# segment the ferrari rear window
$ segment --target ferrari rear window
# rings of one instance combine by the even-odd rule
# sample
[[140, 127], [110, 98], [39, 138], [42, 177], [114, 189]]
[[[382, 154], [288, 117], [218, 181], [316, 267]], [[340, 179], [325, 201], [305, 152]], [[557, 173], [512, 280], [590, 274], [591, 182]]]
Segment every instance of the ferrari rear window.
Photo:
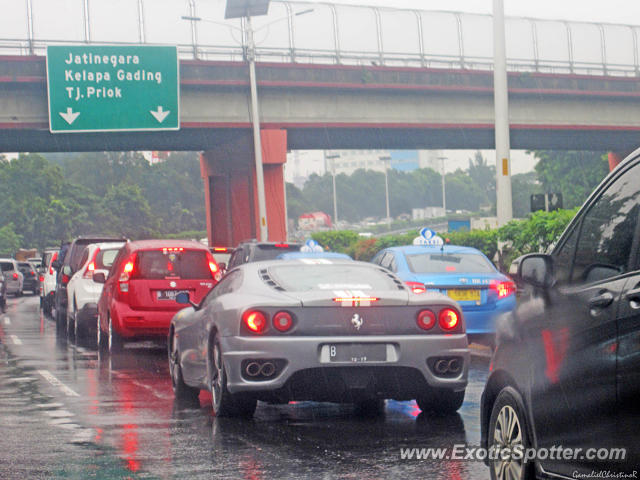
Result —
[[183, 279], [212, 279], [212, 274], [209, 267], [206, 252], [202, 251], [188, 250], [179, 252], [158, 250], [138, 251], [136, 266], [133, 274], [135, 278], [154, 279], [164, 279], [168, 278]]
[[269, 273], [272, 279], [281, 287], [288, 291], [330, 290], [335, 291], [398, 290], [397, 284], [389, 275], [373, 266], [359, 265], [351, 265], [343, 263], [331, 264], [319, 264], [307, 265], [303, 264], [275, 266], [269, 267]]
[[486, 258], [478, 254], [457, 253], [453, 254], [444, 252], [445, 253], [423, 253], [406, 255], [407, 262], [410, 270], [415, 273], [494, 273], [495, 271], [493, 267]]

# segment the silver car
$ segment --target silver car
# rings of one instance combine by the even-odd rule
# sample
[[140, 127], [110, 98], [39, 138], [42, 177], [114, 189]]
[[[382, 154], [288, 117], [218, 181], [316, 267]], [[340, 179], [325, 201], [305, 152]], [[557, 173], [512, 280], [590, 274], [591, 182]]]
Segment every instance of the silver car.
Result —
[[16, 296], [22, 295], [23, 291], [23, 276], [18, 267], [18, 263], [15, 259], [5, 258], [0, 258], [0, 267], [4, 276], [6, 284], [6, 293]]
[[[462, 405], [467, 381], [469, 352], [461, 310], [455, 302], [440, 293], [415, 294], [391, 272], [370, 263], [320, 258], [247, 263], [229, 272], [200, 303], [179, 311], [171, 321], [168, 345], [171, 377], [176, 398], [195, 400], [201, 388], [211, 391], [214, 412], [219, 416], [245, 416], [254, 414], [257, 400], [279, 403], [302, 400], [354, 403], [367, 410], [378, 411], [384, 407], [384, 399], [416, 400], [422, 410], [452, 414]], [[185, 292], [177, 296], [178, 303], [189, 303], [189, 294]]]

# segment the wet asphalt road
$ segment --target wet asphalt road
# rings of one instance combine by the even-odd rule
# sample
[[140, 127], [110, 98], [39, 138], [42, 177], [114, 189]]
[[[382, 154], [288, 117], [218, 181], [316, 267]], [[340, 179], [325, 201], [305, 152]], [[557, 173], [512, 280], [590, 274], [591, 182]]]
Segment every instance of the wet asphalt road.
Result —
[[199, 406], [185, 407], [174, 402], [164, 347], [146, 343], [130, 345], [117, 355], [101, 354], [88, 342], [78, 344], [56, 334], [55, 323], [40, 312], [37, 297], [9, 298], [5, 314], [0, 316], [0, 479], [69, 478], [250, 479], [310, 478], [317, 479], [341, 478], [368, 479], [397, 478], [488, 479], [488, 470], [481, 462], [457, 460], [402, 460], [400, 448], [450, 447], [456, 444], [478, 445], [480, 436], [479, 401], [488, 371], [488, 359], [474, 356], [465, 401], [458, 415], [436, 418], [422, 415], [414, 402], [388, 401], [384, 415], [377, 418], [360, 417], [351, 406], [308, 402], [277, 406], [260, 403], [252, 420], [214, 418], [208, 393], [201, 393]]

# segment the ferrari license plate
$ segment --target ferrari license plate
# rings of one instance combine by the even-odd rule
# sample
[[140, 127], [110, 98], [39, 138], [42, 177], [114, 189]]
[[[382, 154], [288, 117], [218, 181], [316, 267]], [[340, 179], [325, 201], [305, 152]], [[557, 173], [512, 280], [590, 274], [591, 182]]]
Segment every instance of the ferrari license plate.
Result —
[[458, 301], [470, 301], [481, 302], [481, 291], [478, 289], [447, 289], [447, 295], [452, 299]]
[[329, 355], [330, 362], [349, 362], [353, 363], [376, 362], [383, 362], [387, 360], [387, 348], [386, 344], [352, 343], [345, 343], [341, 344], [334, 344], [328, 345]]
[[177, 294], [184, 292], [189, 292], [186, 290], [161, 290], [157, 291], [157, 299], [160, 300], [171, 300], [175, 301]]

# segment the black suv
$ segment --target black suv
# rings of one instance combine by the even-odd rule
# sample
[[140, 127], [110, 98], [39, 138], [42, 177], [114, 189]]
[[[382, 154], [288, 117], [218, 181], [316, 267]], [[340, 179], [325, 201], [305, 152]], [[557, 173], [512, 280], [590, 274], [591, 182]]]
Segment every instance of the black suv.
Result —
[[84, 249], [89, 244], [105, 242], [125, 242], [129, 239], [122, 237], [96, 236], [80, 236], [75, 239], [69, 244], [63, 244], [57, 258], [52, 265], [57, 271], [56, 286], [54, 297], [54, 303], [56, 324], [60, 328], [66, 326], [67, 306], [67, 290], [66, 286], [72, 275], [81, 267], [80, 263]]
[[303, 245], [295, 243], [259, 242], [256, 240], [249, 240], [241, 243], [235, 248], [227, 266], [228, 271], [242, 264], [251, 262], [274, 259], [280, 254], [288, 252], [298, 252]]
[[33, 293], [34, 295], [38, 293], [39, 285], [38, 276], [31, 262], [18, 262], [18, 267], [20, 271], [23, 275], [23, 291], [27, 290]]
[[497, 325], [495, 350], [481, 403], [481, 441], [485, 448], [502, 451], [533, 448], [538, 456], [529, 461], [505, 454], [488, 460], [491, 478], [529, 478], [550, 476], [556, 478], [587, 478], [595, 472], [611, 472], [632, 476], [640, 463], [640, 247], [640, 148], [606, 177], [589, 198], [567, 228], [550, 254], [531, 254], [519, 258], [515, 270], [518, 283], [528, 290], [513, 313]]

